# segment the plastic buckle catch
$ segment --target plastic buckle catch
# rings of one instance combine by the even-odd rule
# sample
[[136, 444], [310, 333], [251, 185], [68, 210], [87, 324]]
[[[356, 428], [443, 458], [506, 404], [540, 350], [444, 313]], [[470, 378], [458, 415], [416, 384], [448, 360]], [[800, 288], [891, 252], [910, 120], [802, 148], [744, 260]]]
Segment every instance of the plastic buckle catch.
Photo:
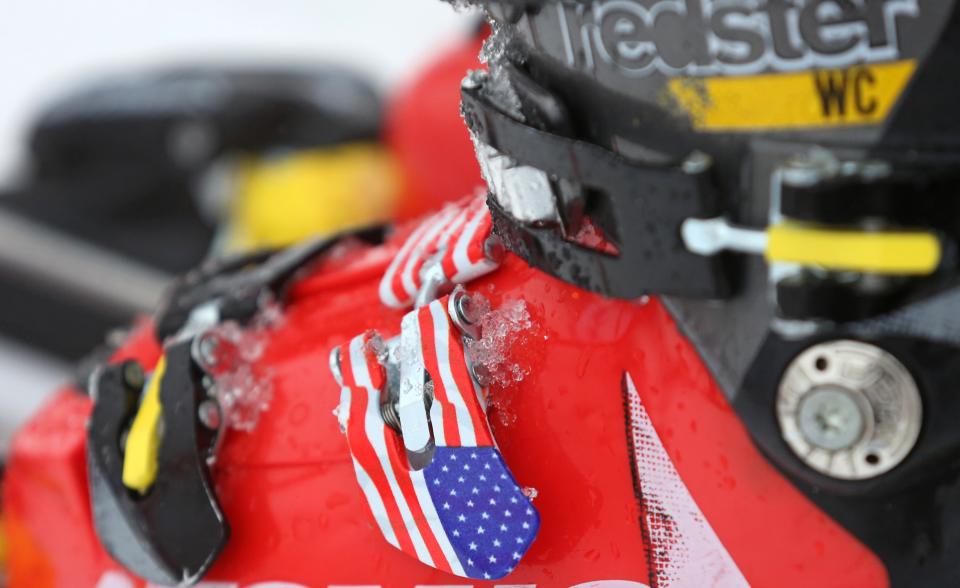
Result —
[[94, 407], [88, 428], [88, 472], [95, 529], [100, 540], [114, 559], [142, 578], [165, 585], [192, 585], [206, 573], [225, 545], [230, 531], [211, 482], [209, 466], [223, 436], [225, 420], [204, 379], [208, 377], [207, 367], [195, 359], [208, 344], [201, 336], [174, 342], [166, 347], [165, 354], [150, 380], [145, 379], [142, 368], [135, 360], [103, 367], [93, 377]]

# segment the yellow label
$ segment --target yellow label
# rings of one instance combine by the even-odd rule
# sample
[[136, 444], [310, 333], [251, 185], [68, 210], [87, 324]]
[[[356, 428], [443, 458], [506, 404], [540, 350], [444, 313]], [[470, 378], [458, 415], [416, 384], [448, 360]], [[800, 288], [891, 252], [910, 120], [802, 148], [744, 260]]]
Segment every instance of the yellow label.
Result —
[[917, 67], [914, 60], [906, 60], [878, 64], [860, 65], [844, 69], [822, 70], [737, 77], [681, 78], [671, 79], [668, 86], [671, 97], [688, 113], [695, 129], [707, 131], [738, 131], [850, 126], [875, 124], [884, 121]]

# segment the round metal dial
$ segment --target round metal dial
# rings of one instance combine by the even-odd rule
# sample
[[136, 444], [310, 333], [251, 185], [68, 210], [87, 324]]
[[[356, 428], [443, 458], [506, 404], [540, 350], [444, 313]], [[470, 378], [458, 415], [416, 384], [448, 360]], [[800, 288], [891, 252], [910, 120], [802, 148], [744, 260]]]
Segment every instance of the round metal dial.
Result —
[[783, 439], [793, 451], [808, 467], [833, 478], [852, 480], [868, 479], [889, 471], [904, 460], [917, 441], [922, 421], [922, 405], [919, 390], [911, 374], [893, 355], [874, 345], [850, 340], [838, 340], [814, 345], [798, 355], [785, 370], [778, 389], [776, 411]]

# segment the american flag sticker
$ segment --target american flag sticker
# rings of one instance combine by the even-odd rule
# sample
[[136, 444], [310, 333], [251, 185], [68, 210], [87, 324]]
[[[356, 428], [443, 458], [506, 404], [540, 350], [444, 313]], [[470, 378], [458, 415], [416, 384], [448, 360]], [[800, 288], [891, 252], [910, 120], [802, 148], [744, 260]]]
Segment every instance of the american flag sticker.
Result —
[[372, 345], [373, 332], [354, 337], [347, 349], [340, 349], [342, 381], [341, 399], [338, 414], [347, 436], [357, 479], [380, 531], [389, 543], [428, 565], [459, 576], [477, 579], [498, 579], [512, 572], [531, 545], [539, 528], [539, 514], [511, 474], [493, 440], [480, 400], [483, 392], [470, 377], [460, 333], [449, 319], [446, 296], [410, 313], [418, 320], [404, 320], [405, 328], [418, 328], [424, 366], [433, 384], [434, 396], [429, 415], [436, 450], [427, 466], [419, 470], [410, 468], [401, 437], [383, 421], [380, 410], [381, 398], [386, 392], [386, 373]]
[[492, 220], [483, 197], [477, 196], [464, 203], [451, 204], [423, 221], [406, 240], [381, 279], [379, 293], [382, 303], [391, 308], [406, 308], [412, 305], [418, 293], [423, 286], [425, 269], [431, 270], [445, 283], [462, 284], [492, 271], [497, 268], [497, 263], [487, 258], [485, 244], [492, 231]]

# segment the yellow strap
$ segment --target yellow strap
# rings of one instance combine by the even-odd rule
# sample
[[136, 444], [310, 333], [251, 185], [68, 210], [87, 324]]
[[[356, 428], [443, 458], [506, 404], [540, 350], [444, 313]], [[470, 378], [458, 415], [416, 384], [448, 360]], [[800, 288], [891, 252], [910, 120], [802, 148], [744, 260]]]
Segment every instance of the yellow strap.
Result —
[[889, 231], [869, 232], [849, 230], [830, 230], [787, 223], [769, 228], [766, 256], [770, 262], [788, 262], [834, 270], [901, 275], [925, 275], [935, 271], [941, 261], [941, 248], [939, 240], [932, 233], [919, 231]]
[[159, 426], [162, 415], [162, 406], [160, 402], [160, 389], [166, 365], [165, 356], [161, 356], [148, 383], [147, 388], [127, 437], [123, 467], [123, 482], [126, 487], [144, 494], [152, 485], [156, 478], [160, 436]]

